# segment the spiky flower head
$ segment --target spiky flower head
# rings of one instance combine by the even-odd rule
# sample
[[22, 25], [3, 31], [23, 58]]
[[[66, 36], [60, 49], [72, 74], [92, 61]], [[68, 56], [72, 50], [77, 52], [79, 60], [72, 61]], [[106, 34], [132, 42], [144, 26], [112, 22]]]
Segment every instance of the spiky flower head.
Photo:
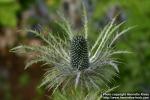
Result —
[[32, 30], [27, 30], [33, 33], [40, 38], [47, 44], [45, 45], [39, 46], [35, 46], [21, 45], [12, 49], [11, 51], [16, 52], [25, 53], [36, 53], [36, 56], [32, 57], [27, 63], [25, 68], [27, 68], [33, 64], [39, 62], [43, 62], [44, 64], [49, 66], [46, 71], [44, 75], [44, 77], [41, 86], [45, 86], [49, 89], [54, 88], [54, 92], [60, 85], [62, 89], [66, 89], [70, 87], [75, 86], [75, 88], [85, 89], [89, 91], [91, 90], [100, 89], [102, 85], [103, 84], [107, 84], [105, 83], [110, 82], [110, 77], [107, 77], [112, 75], [112, 70], [110, 70], [110, 66], [117, 71], [113, 71], [116, 75], [119, 71], [119, 70], [117, 66], [118, 62], [114, 55], [118, 54], [127, 53], [129, 53], [126, 51], [114, 50], [113, 45], [116, 40], [122, 35], [126, 32], [132, 28], [128, 28], [118, 33], [117, 34], [117, 30], [124, 22], [121, 23], [117, 25], [114, 24], [115, 20], [116, 19], [114, 19], [104, 27], [104, 29], [100, 32], [98, 37], [94, 44], [93, 43], [91, 48], [89, 45], [88, 39], [88, 32], [87, 19], [85, 9], [84, 12], [84, 30], [83, 34], [76, 34], [71, 30], [71, 26], [70, 25], [65, 18], [62, 18], [63, 22], [64, 23], [58, 23], [58, 24], [66, 33], [63, 40], [60, 36], [53, 35], [56, 33], [51, 33], [49, 32], [47, 36], [39, 32]]
[[86, 39], [82, 36], [74, 36], [71, 42], [71, 46], [70, 50], [71, 48], [70, 52], [71, 64], [72, 67], [78, 69], [78, 70], [82, 70], [88, 68], [89, 67], [89, 63], [88, 50], [87, 43]]

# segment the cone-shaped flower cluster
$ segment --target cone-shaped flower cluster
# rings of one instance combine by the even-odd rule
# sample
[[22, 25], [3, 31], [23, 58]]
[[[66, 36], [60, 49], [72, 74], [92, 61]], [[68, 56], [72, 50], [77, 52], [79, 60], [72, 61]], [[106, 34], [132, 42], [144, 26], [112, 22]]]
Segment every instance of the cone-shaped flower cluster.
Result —
[[70, 55], [71, 61], [71, 65], [72, 67], [80, 70], [85, 69], [89, 67], [89, 63], [88, 50], [87, 43], [86, 39], [82, 36], [74, 36], [71, 42], [71, 51]]

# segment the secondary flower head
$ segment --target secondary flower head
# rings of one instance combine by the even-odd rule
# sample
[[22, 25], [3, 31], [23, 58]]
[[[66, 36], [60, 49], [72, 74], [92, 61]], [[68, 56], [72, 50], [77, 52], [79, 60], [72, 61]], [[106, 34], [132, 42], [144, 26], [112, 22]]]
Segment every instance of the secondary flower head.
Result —
[[[42, 62], [50, 67], [46, 69], [46, 70], [41, 86], [45, 86], [49, 89], [53, 88], [55, 91], [60, 85], [62, 89], [65, 89], [74, 86], [76, 87], [85, 89], [89, 91], [92, 89], [100, 89], [101, 86], [107, 82], [110, 82], [110, 77], [108, 77], [112, 75], [112, 72], [116, 73], [119, 72], [117, 65], [118, 62], [114, 55], [118, 54], [127, 53], [129, 52], [125, 51], [116, 50], [112, 47], [117, 39], [126, 32], [132, 28], [128, 28], [118, 33], [117, 31], [118, 29], [124, 22], [121, 23], [117, 25], [114, 24], [115, 20], [116, 19], [114, 19], [104, 27], [104, 29], [100, 32], [98, 37], [94, 44], [90, 47], [89, 43], [90, 44], [88, 36], [88, 30], [86, 13], [84, 10], [84, 30], [83, 34], [75, 34], [71, 29], [71, 27], [69, 23], [63, 18], [62, 17], [63, 23], [58, 23], [58, 24], [65, 32], [66, 33], [63, 38], [59, 36], [56, 36], [55, 33], [51, 33], [49, 32], [46, 36], [43, 34], [39, 32], [32, 30], [28, 30], [33, 33], [40, 38], [46, 43], [46, 45], [40, 46], [35, 46], [21, 45], [12, 49], [11, 51], [15, 52], [28, 53], [36, 53], [36, 56], [35, 56], [27, 63], [25, 68], [27, 68], [33, 64], [38, 62]], [[113, 68], [116, 71], [112, 71]]]

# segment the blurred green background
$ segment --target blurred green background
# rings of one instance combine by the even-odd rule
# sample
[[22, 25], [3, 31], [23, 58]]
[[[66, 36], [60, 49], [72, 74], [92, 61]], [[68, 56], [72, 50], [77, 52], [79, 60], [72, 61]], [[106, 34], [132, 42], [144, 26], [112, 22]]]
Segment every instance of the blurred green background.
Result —
[[[34, 45], [38, 45], [42, 42], [34, 37], [32, 33], [27, 33], [19, 30], [26, 28], [35, 29], [39, 31], [43, 29], [40, 27], [48, 27], [48, 30], [55, 31], [61, 33], [62, 32], [57, 25], [54, 24], [54, 20], [60, 20], [57, 13], [58, 11], [71, 21], [71, 23], [74, 30], [80, 30], [82, 25], [82, 19], [81, 0], [0, 0], [0, 100], [47, 100], [47, 98], [51, 93], [50, 91], [46, 91], [42, 88], [38, 88], [42, 75], [45, 71], [40, 66], [40, 64], [36, 64], [32, 67], [26, 70], [24, 68], [26, 60], [31, 55], [19, 55], [8, 52], [11, 48], [21, 43]], [[136, 25], [138, 26], [123, 36], [119, 41], [116, 46], [116, 48], [127, 50], [133, 52], [132, 54], [120, 56], [122, 62], [119, 66], [120, 71], [119, 76], [114, 83], [116, 85], [120, 85], [119, 89], [115, 92], [150, 92], [150, 0], [95, 0], [83, 0], [86, 7], [88, 13], [89, 27], [90, 33], [89, 31], [91, 41], [95, 40], [98, 35], [97, 31], [104, 27], [113, 17], [117, 16], [116, 24], [126, 20], [126, 23], [123, 28], [124, 28]]]

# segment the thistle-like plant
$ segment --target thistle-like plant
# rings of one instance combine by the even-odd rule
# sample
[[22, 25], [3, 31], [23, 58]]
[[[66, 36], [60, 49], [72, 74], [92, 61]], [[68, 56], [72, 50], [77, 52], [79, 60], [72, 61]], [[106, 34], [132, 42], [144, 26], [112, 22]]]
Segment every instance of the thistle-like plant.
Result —
[[[76, 88], [83, 89], [88, 91], [93, 90], [99, 90], [103, 84], [105, 84], [110, 81], [109, 75], [111, 76], [112, 72], [114, 72], [116, 76], [119, 71], [118, 66], [117, 68], [118, 62], [115, 55], [124, 53], [128, 53], [127, 51], [115, 50], [113, 47], [116, 40], [122, 35], [131, 29], [132, 28], [128, 28], [118, 33], [117, 29], [125, 23], [123, 22], [117, 25], [114, 24], [115, 20], [116, 19], [114, 19], [104, 27], [104, 29], [100, 32], [98, 37], [94, 44], [93, 43], [91, 47], [88, 45], [90, 44], [88, 36], [88, 23], [86, 13], [84, 9], [84, 31], [81, 35], [81, 33], [76, 33], [71, 30], [71, 26], [65, 18], [62, 18], [62, 23], [58, 23], [59, 26], [64, 30], [66, 34], [65, 34], [63, 39], [59, 36], [57, 36], [53, 33], [50, 32], [46, 35], [43, 34], [34, 30], [27, 30], [33, 33], [38, 37], [45, 42], [45, 45], [37, 46], [21, 45], [11, 49], [12, 52], [16, 52], [16, 53], [20, 52], [25, 54], [30, 53], [30, 54], [34, 53], [37, 54], [31, 58], [27, 63], [25, 68], [27, 68], [33, 64], [39, 62], [43, 62], [44, 64], [49, 66], [46, 70], [41, 86], [45, 86], [49, 89], [54, 88], [54, 92], [60, 85], [62, 90], [72, 87], [72, 86]], [[112, 71], [113, 68], [116, 71]]]

